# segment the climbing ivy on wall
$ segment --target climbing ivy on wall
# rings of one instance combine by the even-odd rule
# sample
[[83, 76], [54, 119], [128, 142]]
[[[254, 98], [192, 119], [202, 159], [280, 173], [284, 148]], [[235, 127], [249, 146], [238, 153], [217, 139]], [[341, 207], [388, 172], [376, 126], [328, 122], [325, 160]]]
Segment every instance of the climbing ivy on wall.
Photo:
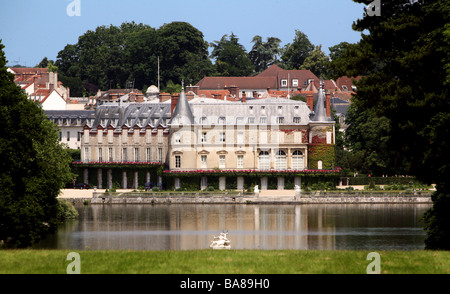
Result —
[[309, 168], [312, 169], [318, 169], [318, 161], [322, 159], [322, 169], [333, 169], [336, 162], [335, 155], [335, 144], [310, 144], [308, 148], [308, 152]]

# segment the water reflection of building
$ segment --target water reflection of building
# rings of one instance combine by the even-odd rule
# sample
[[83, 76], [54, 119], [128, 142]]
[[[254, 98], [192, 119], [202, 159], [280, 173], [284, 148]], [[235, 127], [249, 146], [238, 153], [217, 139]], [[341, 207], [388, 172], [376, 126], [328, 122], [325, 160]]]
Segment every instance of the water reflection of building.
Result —
[[[296, 249], [300, 250], [315, 249], [335, 249], [335, 230], [334, 223], [329, 222], [326, 207], [319, 208], [306, 205], [286, 206], [256, 205], [174, 205], [168, 206], [158, 205], [154, 206], [140, 205], [127, 206], [118, 205], [109, 207], [101, 206], [93, 206], [89, 207], [92, 228], [79, 228], [82, 232], [91, 230], [92, 237], [85, 239], [84, 248], [95, 249], [121, 249], [144, 250], [177, 250], [208, 249], [214, 234], [218, 235], [222, 231], [229, 231], [232, 249]], [[110, 222], [106, 220], [115, 220]]]

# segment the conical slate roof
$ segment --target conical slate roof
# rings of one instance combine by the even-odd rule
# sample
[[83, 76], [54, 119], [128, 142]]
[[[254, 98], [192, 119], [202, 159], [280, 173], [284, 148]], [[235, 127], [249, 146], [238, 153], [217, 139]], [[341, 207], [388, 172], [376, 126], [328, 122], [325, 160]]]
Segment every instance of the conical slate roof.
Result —
[[323, 85], [322, 85], [319, 91], [318, 96], [315, 107], [314, 108], [314, 118], [311, 120], [316, 121], [318, 121], [323, 122], [321, 121], [327, 122], [325, 121], [330, 121], [326, 114], [325, 103], [325, 90], [323, 89]]
[[176, 105], [174, 111], [170, 124], [176, 124], [187, 125], [194, 124], [194, 117], [185, 94], [184, 87], [183, 87]]

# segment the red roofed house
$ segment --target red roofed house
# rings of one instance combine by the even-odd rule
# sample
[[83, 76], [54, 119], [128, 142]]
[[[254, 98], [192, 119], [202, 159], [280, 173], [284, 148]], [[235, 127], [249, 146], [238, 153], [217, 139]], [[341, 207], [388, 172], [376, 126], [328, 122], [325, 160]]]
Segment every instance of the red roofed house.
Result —
[[[29, 98], [37, 102], [42, 103], [43, 101], [47, 101], [44, 109], [49, 110], [53, 109], [56, 110], [60, 110], [62, 105], [62, 101], [65, 103], [69, 102], [70, 92], [69, 88], [63, 86], [61, 82], [58, 81], [58, 74], [55, 72], [48, 72], [48, 68], [8, 68], [8, 72], [13, 73], [15, 76], [14, 82], [26, 93]], [[58, 95], [53, 94], [55, 91]], [[49, 103], [50, 101], [54, 102]], [[57, 108], [50, 108], [55, 107]]]

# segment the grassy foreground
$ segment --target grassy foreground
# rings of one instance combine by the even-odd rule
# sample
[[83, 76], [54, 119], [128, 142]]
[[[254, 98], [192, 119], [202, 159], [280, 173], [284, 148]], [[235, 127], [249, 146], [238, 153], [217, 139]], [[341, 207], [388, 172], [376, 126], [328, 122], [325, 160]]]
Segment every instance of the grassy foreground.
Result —
[[[85, 274], [366, 274], [366, 268], [373, 260], [367, 260], [368, 251], [339, 251], [257, 250], [203, 250], [181, 251], [83, 251], [75, 251], [80, 254], [80, 273]], [[67, 260], [68, 250], [0, 250], [0, 274], [66, 274], [68, 266], [73, 259]], [[450, 274], [450, 252], [446, 251], [379, 251], [381, 274]]]

